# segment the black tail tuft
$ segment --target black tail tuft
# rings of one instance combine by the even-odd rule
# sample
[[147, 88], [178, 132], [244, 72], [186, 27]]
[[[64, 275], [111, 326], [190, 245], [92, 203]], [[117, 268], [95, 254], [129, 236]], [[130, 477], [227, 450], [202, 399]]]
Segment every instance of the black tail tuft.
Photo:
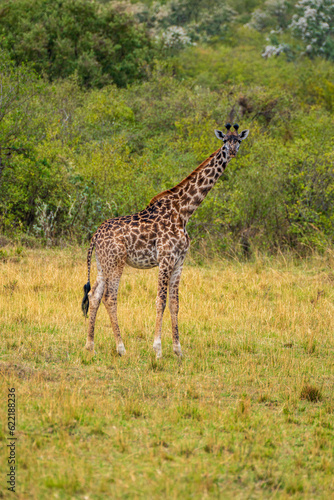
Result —
[[91, 289], [89, 280], [87, 283], [88, 284], [85, 284], [83, 288], [84, 292], [84, 296], [82, 301], [82, 305], [81, 305], [84, 316], [85, 317], [87, 317], [87, 315], [89, 307], [89, 301], [88, 294]]

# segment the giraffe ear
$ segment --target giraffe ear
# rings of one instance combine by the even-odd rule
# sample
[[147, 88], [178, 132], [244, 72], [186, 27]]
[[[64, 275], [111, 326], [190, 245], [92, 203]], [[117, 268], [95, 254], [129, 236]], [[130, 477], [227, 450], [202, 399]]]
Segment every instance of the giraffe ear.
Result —
[[223, 140], [225, 136], [225, 134], [224, 134], [220, 131], [218, 130], [216, 130], [214, 131], [217, 138], [221, 140]]
[[242, 131], [239, 136], [239, 137], [241, 141], [247, 138], [248, 134], [249, 134], [249, 130], [247, 129], [243, 131]]

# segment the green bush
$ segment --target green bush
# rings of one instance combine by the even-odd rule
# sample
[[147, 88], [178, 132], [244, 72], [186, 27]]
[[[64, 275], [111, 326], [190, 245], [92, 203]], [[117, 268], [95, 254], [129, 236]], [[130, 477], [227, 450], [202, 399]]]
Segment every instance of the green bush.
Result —
[[51, 81], [60, 78], [65, 78], [76, 73], [81, 84], [87, 87], [102, 86], [112, 82], [122, 87], [146, 75], [147, 68], [155, 54], [153, 44], [143, 25], [139, 25], [127, 14], [118, 12], [109, 5], [103, 5], [85, 0], [18, 0], [9, 0], [3, 5], [0, 17], [0, 37], [3, 47], [7, 49], [16, 63], [33, 62], [38, 73], [47, 75]]
[[[289, 60], [286, 56], [264, 60], [260, 53], [265, 38], [262, 34], [245, 26], [238, 26], [228, 43], [193, 46], [165, 60], [157, 59], [146, 80], [123, 87], [110, 83], [100, 88], [84, 88], [78, 71], [60, 81], [45, 83], [26, 65], [17, 67], [5, 56], [1, 71], [4, 91], [16, 89], [13, 104], [2, 111], [0, 134], [2, 169], [0, 175], [2, 195], [0, 202], [0, 223], [2, 232], [9, 234], [19, 231], [38, 237], [49, 245], [63, 240], [86, 241], [104, 219], [143, 210], [154, 195], [177, 184], [222, 144], [214, 136], [214, 129], [223, 127], [226, 121], [239, 122], [242, 129], [250, 128], [250, 136], [242, 144], [238, 157], [230, 163], [225, 173], [190, 220], [188, 229], [195, 246], [248, 256], [257, 248], [271, 252], [287, 248], [303, 252], [316, 248], [320, 250], [333, 243], [334, 184], [333, 174], [333, 91], [334, 65], [322, 58]], [[16, 148], [9, 157], [4, 152], [7, 148]]]

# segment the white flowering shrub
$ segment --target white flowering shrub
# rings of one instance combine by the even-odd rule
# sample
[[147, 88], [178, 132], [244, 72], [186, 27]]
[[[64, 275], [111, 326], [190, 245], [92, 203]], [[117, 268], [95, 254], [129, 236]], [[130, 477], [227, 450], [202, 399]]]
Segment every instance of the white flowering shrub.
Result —
[[264, 9], [256, 9], [252, 14], [251, 21], [246, 25], [259, 31], [263, 31], [273, 26], [277, 30], [286, 28], [289, 22], [289, 13], [291, 9], [291, 1], [285, 0], [267, 0], [264, 5]]
[[285, 29], [288, 25], [291, 18], [291, 10], [293, 7], [293, 2], [286, 0], [266, 0], [265, 4], [268, 15], [272, 17], [275, 21], [276, 29]]
[[180, 48], [184, 47], [188, 45], [193, 45], [191, 38], [183, 27], [179, 26], [171, 26], [162, 33], [161, 38], [163, 45], [168, 48]]
[[194, 26], [195, 32], [205, 38], [216, 37], [223, 39], [237, 16], [237, 12], [228, 5], [222, 4], [210, 10], [203, 11], [201, 18]]
[[295, 36], [301, 39], [306, 45], [306, 51], [309, 56], [322, 55], [334, 60], [334, 4], [333, 0], [301, 0], [295, 5], [299, 13], [294, 15], [290, 26]]
[[262, 57], [267, 58], [274, 56], [277, 56], [284, 52], [288, 52], [286, 51], [289, 50], [289, 46], [286, 44], [280, 44], [278, 45], [267, 45], [264, 49], [263, 54], [262, 52]]
[[254, 29], [258, 31], [262, 31], [266, 29], [268, 27], [269, 23], [269, 18], [268, 14], [260, 9], [256, 9], [252, 14], [251, 19], [246, 25], [247, 26]]
[[154, 2], [150, 8], [150, 17], [147, 22], [151, 32], [157, 39], [161, 40], [165, 46], [176, 49], [192, 44], [196, 41], [206, 41], [213, 38], [218, 39], [224, 39], [226, 38], [230, 28], [237, 17], [238, 13], [224, 2], [216, 2], [216, 0], [171, 0], [166, 3]]

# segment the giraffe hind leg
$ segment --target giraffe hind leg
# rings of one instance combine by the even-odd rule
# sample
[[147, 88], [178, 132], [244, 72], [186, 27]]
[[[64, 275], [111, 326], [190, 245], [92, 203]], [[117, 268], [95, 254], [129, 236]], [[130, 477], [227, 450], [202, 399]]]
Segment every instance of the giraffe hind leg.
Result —
[[91, 291], [88, 293], [90, 309], [88, 331], [87, 340], [85, 348], [90, 351], [94, 351], [94, 336], [95, 322], [98, 309], [104, 292], [105, 286], [105, 281], [102, 273], [99, 273], [96, 281]]
[[120, 356], [124, 355], [126, 352], [118, 323], [117, 314], [117, 297], [119, 285], [122, 274], [125, 264], [125, 260], [119, 263], [117, 267], [113, 271], [109, 277], [108, 275], [107, 282], [105, 292], [102, 299], [110, 318], [112, 327], [114, 334], [116, 343], [116, 347], [117, 351]]

